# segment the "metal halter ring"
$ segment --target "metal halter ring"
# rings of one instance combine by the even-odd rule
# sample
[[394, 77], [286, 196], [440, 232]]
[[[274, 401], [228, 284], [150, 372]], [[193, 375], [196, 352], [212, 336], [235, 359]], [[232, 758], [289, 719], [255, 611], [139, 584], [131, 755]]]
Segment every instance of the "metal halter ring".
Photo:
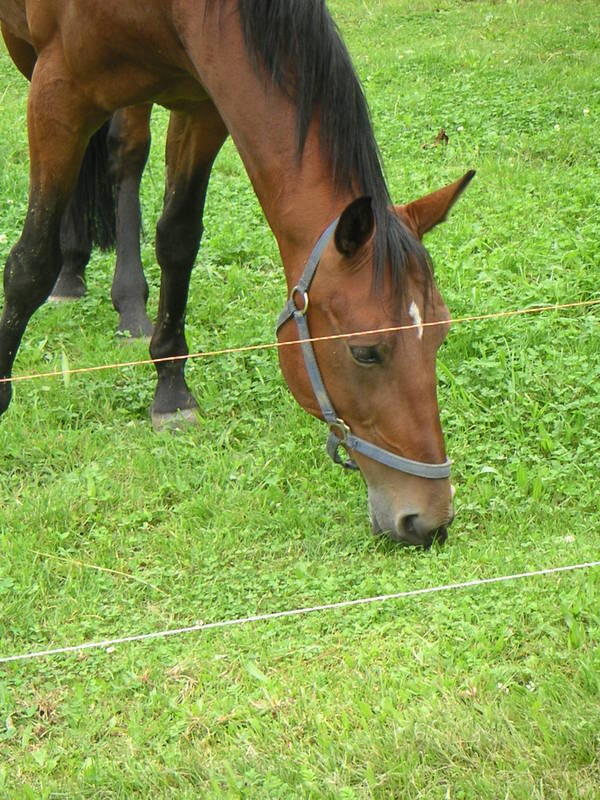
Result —
[[340, 441], [340, 443], [345, 442], [347, 438], [351, 433], [350, 428], [340, 417], [337, 420], [329, 425], [330, 431], [333, 432]]
[[296, 307], [296, 311], [303, 316], [306, 315], [309, 303], [308, 291], [302, 291], [297, 284], [292, 289], [290, 293], [290, 299], [295, 307], [295, 302], [294, 297], [296, 293], [301, 293], [302, 295], [304, 306], [301, 308]]

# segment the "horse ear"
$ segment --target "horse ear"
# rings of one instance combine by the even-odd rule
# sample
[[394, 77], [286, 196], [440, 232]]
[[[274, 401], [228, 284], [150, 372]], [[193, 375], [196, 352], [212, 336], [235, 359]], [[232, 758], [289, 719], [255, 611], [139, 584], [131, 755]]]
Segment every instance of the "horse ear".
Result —
[[407, 215], [415, 231], [420, 238], [439, 223], [445, 221], [451, 208], [475, 175], [475, 170], [470, 170], [462, 178], [447, 186], [406, 205], [400, 206], [401, 211]]
[[374, 216], [370, 197], [360, 197], [348, 205], [341, 215], [335, 230], [334, 240], [338, 252], [348, 258], [352, 258], [371, 236], [374, 226]]

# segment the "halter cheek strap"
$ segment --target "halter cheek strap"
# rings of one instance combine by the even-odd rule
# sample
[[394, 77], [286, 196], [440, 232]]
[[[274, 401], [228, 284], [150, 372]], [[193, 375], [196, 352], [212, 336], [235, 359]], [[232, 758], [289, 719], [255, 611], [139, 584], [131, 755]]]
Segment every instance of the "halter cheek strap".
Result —
[[[430, 479], [444, 479], [449, 477], [451, 463], [449, 459], [440, 464], [432, 464], [408, 459], [386, 450], [352, 434], [349, 427], [337, 414], [332, 404], [323, 382], [312, 345], [306, 316], [309, 303], [308, 292], [322, 255], [333, 234], [338, 222], [339, 218], [332, 222], [319, 238], [307, 261], [303, 272], [298, 283], [292, 290], [285, 306], [278, 318], [276, 332], [290, 319], [295, 319], [305, 364], [314, 393], [325, 421], [329, 425], [330, 431], [326, 447], [328, 453], [334, 462], [350, 469], [359, 469], [353, 459], [342, 459], [338, 453], [341, 445], [347, 450], [359, 453], [382, 464], [407, 474]], [[298, 307], [296, 303], [296, 296], [301, 296], [302, 306]]]

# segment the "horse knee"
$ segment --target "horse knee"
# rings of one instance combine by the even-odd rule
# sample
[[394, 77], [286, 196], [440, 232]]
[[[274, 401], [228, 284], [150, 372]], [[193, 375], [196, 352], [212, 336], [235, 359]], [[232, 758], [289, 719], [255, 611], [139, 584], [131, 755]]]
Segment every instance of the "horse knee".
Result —
[[28, 315], [34, 312], [49, 296], [60, 270], [61, 262], [61, 254], [58, 234], [45, 244], [33, 241], [24, 234], [10, 252], [6, 262], [4, 277], [5, 298], [7, 305]]
[[170, 271], [191, 271], [198, 251], [204, 228], [202, 224], [195, 220], [185, 220], [181, 219], [176, 221], [164, 216], [157, 225], [156, 238], [156, 255], [161, 268]]

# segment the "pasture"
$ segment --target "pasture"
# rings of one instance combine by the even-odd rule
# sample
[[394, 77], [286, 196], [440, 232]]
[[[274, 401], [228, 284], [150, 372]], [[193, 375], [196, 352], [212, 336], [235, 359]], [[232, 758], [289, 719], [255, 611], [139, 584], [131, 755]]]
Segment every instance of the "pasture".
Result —
[[[448, 452], [452, 459], [457, 515], [446, 544], [424, 553], [370, 535], [365, 488], [360, 476], [334, 468], [324, 452], [325, 427], [302, 412], [286, 389], [273, 349], [189, 361], [186, 374], [200, 404], [201, 426], [175, 434], [152, 432], [148, 414], [156, 379], [150, 365], [69, 376], [67, 368], [147, 358], [147, 345], [115, 339], [116, 315], [108, 297], [114, 256], [95, 252], [88, 273], [88, 296], [74, 306], [43, 306], [27, 329], [14, 374], [63, 370], [63, 377], [17, 383], [12, 404], [0, 424], [0, 657], [40, 649], [521, 572], [597, 560], [600, 501], [596, 466], [600, 457], [600, 308], [592, 307], [455, 325], [438, 355], [439, 402]], [[23, 662], [0, 664], [0, 798], [230, 797], [235, 798], [600, 798], [600, 572], [591, 569]], [[455, 180], [472, 167], [478, 173], [446, 222], [426, 238], [441, 292], [454, 317], [600, 298], [600, 21], [596, 0], [508, 2], [331, 0], [330, 4], [364, 85], [393, 198], [403, 203]], [[205, 211], [206, 231], [191, 286], [187, 326], [191, 352], [273, 341], [274, 322], [287, 293], [276, 247], [234, 148], [229, 141], [216, 161]], [[2, 263], [19, 234], [27, 203], [26, 83], [2, 50], [0, 63], [0, 255]], [[143, 179], [144, 259], [153, 317], [159, 284], [152, 235], [162, 202], [165, 111], [154, 109], [151, 159]], [[449, 141], [433, 145], [442, 127]]]

